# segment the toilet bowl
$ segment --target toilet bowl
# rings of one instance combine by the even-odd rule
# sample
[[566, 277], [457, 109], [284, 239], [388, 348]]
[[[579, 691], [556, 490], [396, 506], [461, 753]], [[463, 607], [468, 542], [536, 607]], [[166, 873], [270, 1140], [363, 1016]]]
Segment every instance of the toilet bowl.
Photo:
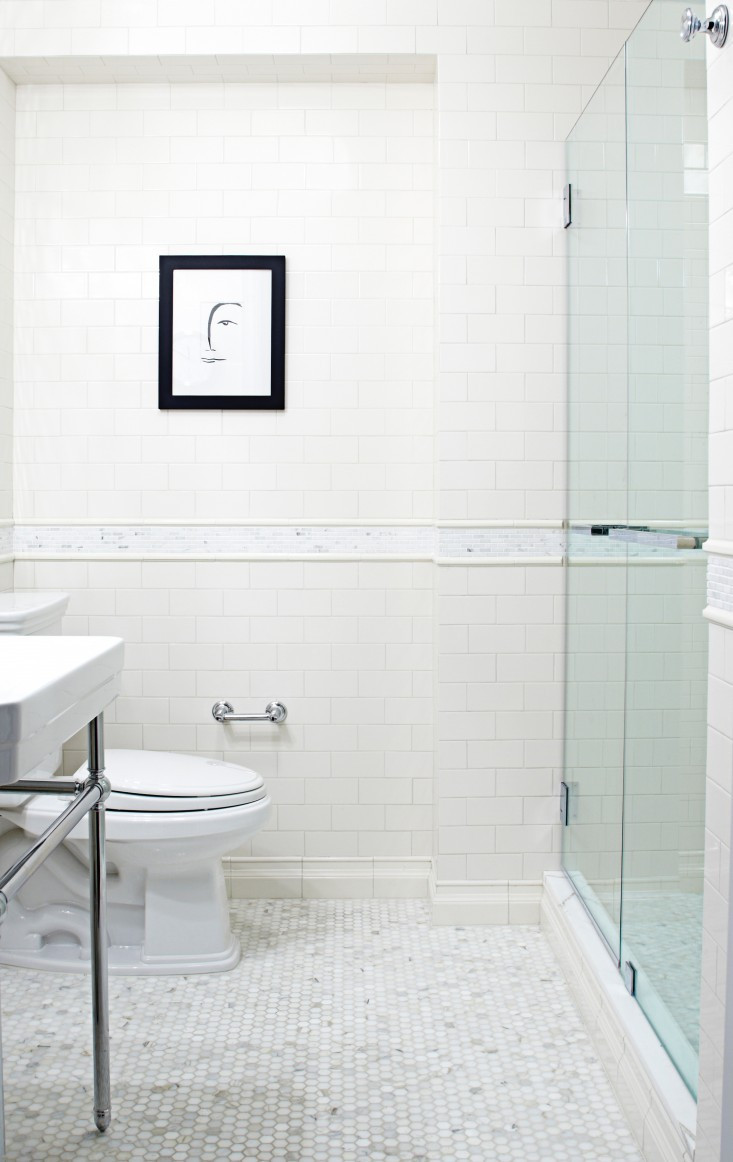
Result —
[[[109, 970], [117, 974], [196, 973], [228, 970], [240, 960], [240, 945], [231, 932], [222, 857], [234, 850], [265, 823], [272, 804], [259, 774], [230, 763], [179, 754], [112, 749], [106, 752], [106, 774], [114, 788], [106, 804]], [[0, 928], [0, 963], [60, 971], [81, 971], [89, 966], [88, 875], [88, 840], [85, 820], [50, 857], [11, 904]], [[68, 804], [68, 798], [9, 794], [0, 805], [4, 823], [13, 827], [0, 833], [0, 866], [9, 866], [30, 839], [39, 835]], [[76, 777], [83, 778], [87, 771], [82, 766]]]
[[[261, 776], [248, 768], [203, 757], [161, 752], [110, 749], [105, 752], [106, 773], [113, 789], [106, 803], [107, 914], [109, 969], [114, 974], [181, 974], [223, 971], [234, 967], [241, 957], [240, 945], [231, 932], [222, 857], [236, 850], [266, 822], [272, 804]], [[56, 849], [11, 902], [0, 927], [0, 964], [73, 972], [89, 970], [88, 844], [86, 819]], [[9, 867], [66, 807], [70, 797], [10, 793], [0, 795], [0, 869]], [[45, 625], [31, 632], [54, 632], [39, 614], [44, 595], [0, 594], [0, 632], [25, 632], [29, 619], [22, 610], [32, 609], [34, 620]], [[60, 756], [51, 756], [31, 775], [52, 776]], [[60, 621], [59, 598], [65, 595], [52, 594], [55, 617]], [[81, 767], [76, 778], [86, 778], [86, 767]]]

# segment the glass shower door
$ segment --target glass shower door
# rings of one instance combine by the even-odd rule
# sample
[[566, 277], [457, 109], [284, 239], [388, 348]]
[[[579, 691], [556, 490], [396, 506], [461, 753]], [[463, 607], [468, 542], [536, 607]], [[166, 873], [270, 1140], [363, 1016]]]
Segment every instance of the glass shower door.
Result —
[[568, 175], [572, 186], [572, 228], [568, 231], [569, 295], [569, 532], [567, 556], [565, 779], [568, 790], [569, 825], [563, 829], [565, 869], [615, 956], [620, 953], [620, 916], [624, 685], [626, 605], [623, 543], [613, 542], [597, 528], [627, 522], [627, 364], [625, 75], [623, 54], [617, 58], [577, 124], [567, 144]]
[[684, 44], [676, 34], [678, 6], [670, 0], [655, 0], [627, 44], [626, 76], [629, 290], [628, 374], [629, 394], [629, 522], [650, 531], [638, 534], [627, 569], [626, 685], [621, 965], [632, 965], [636, 997], [692, 1092], [696, 1089], [702, 920], [707, 658], [707, 627], [701, 615], [705, 602], [706, 563], [700, 547], [705, 537], [707, 509], [708, 291], [707, 121], [704, 44]]
[[567, 557], [565, 812], [562, 865], [609, 947], [627, 983], [691, 1091], [696, 1092], [701, 941], [707, 649], [704, 554], [707, 514], [708, 281], [706, 84], [703, 43], [683, 44], [678, 35], [679, 10], [673, 0], [653, 0], [568, 138], [567, 162], [573, 197], [572, 226], [567, 230], [569, 301], [569, 523]]

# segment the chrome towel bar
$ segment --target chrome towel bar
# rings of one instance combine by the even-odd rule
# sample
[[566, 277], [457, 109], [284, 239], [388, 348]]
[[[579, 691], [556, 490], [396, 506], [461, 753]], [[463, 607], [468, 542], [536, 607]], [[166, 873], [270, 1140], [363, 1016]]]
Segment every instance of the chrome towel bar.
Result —
[[215, 703], [212, 709], [212, 715], [217, 722], [224, 723], [263, 723], [282, 724], [286, 721], [288, 712], [286, 707], [282, 702], [273, 701], [267, 704], [264, 714], [239, 714], [235, 713], [230, 703], [222, 700]]

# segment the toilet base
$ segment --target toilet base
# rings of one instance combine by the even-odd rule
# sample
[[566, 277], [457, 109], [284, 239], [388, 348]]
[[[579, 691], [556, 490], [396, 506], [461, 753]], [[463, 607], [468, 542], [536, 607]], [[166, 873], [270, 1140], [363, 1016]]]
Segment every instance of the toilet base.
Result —
[[[223, 867], [219, 858], [187, 864], [171, 873], [171, 866], [142, 868], [126, 861], [130, 845], [108, 844], [107, 921], [109, 973], [116, 975], [186, 975], [229, 971], [241, 959], [241, 947], [231, 930]], [[0, 965], [68, 973], [90, 972], [90, 934], [87, 845], [83, 840], [69, 839], [55, 850], [11, 902], [0, 926]], [[29, 843], [27, 835], [1, 820], [0, 833], [0, 866], [10, 866]]]
[[[110, 975], [125, 976], [148, 975], [189, 975], [229, 971], [237, 965], [241, 958], [241, 946], [236, 938], [232, 937], [230, 946], [220, 953], [207, 958], [199, 957], [195, 960], [186, 958], [151, 961], [143, 956], [141, 946], [128, 946], [108, 945], [108, 970]], [[86, 973], [90, 971], [89, 957], [81, 955], [78, 944], [53, 943], [34, 950], [21, 951], [16, 949], [0, 951], [0, 965], [52, 972], [75, 973]]]

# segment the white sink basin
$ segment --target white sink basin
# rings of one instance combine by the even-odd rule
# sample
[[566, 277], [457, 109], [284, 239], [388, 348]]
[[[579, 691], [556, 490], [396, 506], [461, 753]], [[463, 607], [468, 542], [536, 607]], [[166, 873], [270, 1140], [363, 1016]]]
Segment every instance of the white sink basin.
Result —
[[123, 643], [121, 639], [109, 637], [5, 636], [0, 639], [0, 785], [11, 784], [32, 771], [43, 759], [108, 706], [118, 694], [123, 660]]

